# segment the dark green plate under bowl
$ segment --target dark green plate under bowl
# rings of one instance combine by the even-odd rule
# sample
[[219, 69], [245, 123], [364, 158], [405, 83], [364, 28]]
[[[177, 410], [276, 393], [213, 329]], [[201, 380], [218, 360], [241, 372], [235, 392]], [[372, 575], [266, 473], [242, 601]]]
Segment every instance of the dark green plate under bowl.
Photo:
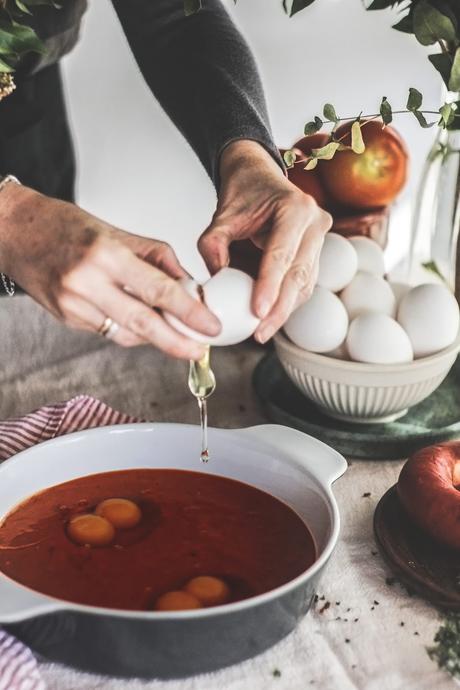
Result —
[[293, 385], [273, 352], [260, 361], [255, 370], [253, 380], [256, 391], [270, 420], [288, 426], [295, 428], [320, 439], [329, 444], [346, 456], [367, 459], [398, 459], [405, 458], [420, 448], [435, 443], [460, 438], [460, 357], [456, 362], [449, 374], [440, 387], [425, 400], [413, 408], [403, 417], [393, 422], [385, 424], [365, 424], [342, 422], [324, 414]]

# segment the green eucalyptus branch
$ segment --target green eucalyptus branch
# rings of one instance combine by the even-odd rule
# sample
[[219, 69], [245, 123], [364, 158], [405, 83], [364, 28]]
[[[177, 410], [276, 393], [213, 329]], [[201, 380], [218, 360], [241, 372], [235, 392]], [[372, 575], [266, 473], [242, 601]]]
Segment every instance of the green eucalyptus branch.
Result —
[[[423, 96], [416, 88], [410, 88], [405, 109], [393, 110], [387, 98], [383, 97], [380, 106], [379, 112], [366, 115], [360, 114], [354, 117], [339, 117], [334, 106], [330, 103], [325, 104], [322, 117], [316, 116], [305, 125], [304, 132], [307, 136], [321, 131], [324, 125], [332, 124], [333, 128], [329, 134], [329, 139], [325, 145], [319, 148], [314, 148], [309, 156], [297, 160], [295, 152], [291, 149], [284, 153], [284, 160], [287, 166], [291, 167], [296, 163], [305, 163], [305, 169], [310, 170], [315, 168], [319, 160], [330, 160], [339, 151], [347, 149], [359, 154], [364, 152], [365, 146], [362, 134], [362, 128], [372, 120], [381, 119], [383, 128], [391, 123], [395, 114], [412, 114], [423, 128], [429, 128], [435, 125], [444, 128], [449, 128], [460, 119], [459, 102], [450, 102], [443, 104], [439, 110], [422, 110]], [[344, 144], [344, 139], [348, 138], [348, 133], [341, 137], [337, 137], [335, 131], [338, 124], [344, 121], [351, 121], [351, 145]], [[426, 115], [436, 116], [436, 120], [428, 122]]]

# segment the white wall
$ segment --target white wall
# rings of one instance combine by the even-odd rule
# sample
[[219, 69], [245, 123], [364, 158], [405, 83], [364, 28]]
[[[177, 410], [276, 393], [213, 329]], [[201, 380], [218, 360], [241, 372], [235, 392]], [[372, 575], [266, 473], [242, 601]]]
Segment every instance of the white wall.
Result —
[[[76, 137], [80, 169], [78, 195], [81, 205], [107, 220], [132, 231], [165, 239], [174, 245], [184, 263], [199, 275], [204, 271], [195, 249], [196, 238], [206, 226], [214, 209], [215, 199], [213, 188], [191, 150], [168, 120], [145, 86], [129, 50], [109, 0], [92, 1], [85, 21], [80, 45], [64, 62], [69, 104]], [[425, 56], [425, 52], [412, 37], [390, 29], [393, 18], [389, 12], [364, 12], [361, 0], [316, 0], [313, 6], [291, 19], [282, 13], [281, 0], [240, 0], [235, 8], [233, 0], [225, 0], [230, 12], [247, 37], [255, 53], [263, 76], [276, 139], [280, 145], [290, 145], [302, 131], [304, 122], [320, 111], [325, 102], [332, 101], [341, 116], [356, 115], [359, 111], [376, 112], [381, 96], [386, 95], [395, 108], [405, 105], [408, 86], [415, 86], [424, 93], [427, 107], [439, 104], [440, 80]], [[407, 141], [412, 155], [411, 178], [406, 192], [394, 210], [388, 259], [391, 265], [401, 253], [407, 239], [411, 198], [421, 164], [434, 135], [433, 130], [422, 130], [408, 114], [397, 118], [396, 125]]]

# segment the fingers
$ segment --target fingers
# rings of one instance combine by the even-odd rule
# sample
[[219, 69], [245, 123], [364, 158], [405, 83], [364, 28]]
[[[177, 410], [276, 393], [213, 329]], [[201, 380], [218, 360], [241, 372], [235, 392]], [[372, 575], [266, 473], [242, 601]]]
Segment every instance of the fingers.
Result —
[[161, 270], [169, 276], [175, 279], [190, 276], [181, 265], [174, 251], [171, 246], [164, 242], [155, 240], [152, 249], [143, 257], [145, 261]]
[[263, 343], [267, 341], [286, 321], [290, 315], [302, 302], [307, 301], [310, 297], [317, 279], [320, 253], [324, 240], [324, 233], [312, 229], [306, 233], [297, 253], [283, 280], [277, 300], [267, 318], [262, 321], [255, 334], [256, 339]]
[[140, 301], [130, 296], [118, 287], [107, 283], [99, 284], [94, 293], [94, 301], [102, 312], [113, 319], [123, 328], [131, 332], [140, 338], [152, 344], [172, 356], [177, 358], [198, 360], [205, 355], [205, 346], [198, 343], [180, 334], [166, 323], [160, 315]]
[[213, 274], [229, 264], [229, 246], [233, 238], [229, 228], [223, 225], [218, 225], [213, 222], [209, 228], [202, 234], [198, 241], [198, 248], [203, 258], [210, 273]]
[[282, 283], [287, 272], [292, 264], [297, 253], [305, 231], [313, 221], [317, 205], [313, 203], [306, 205], [296, 205], [288, 203], [278, 210], [273, 222], [273, 227], [264, 249], [258, 276], [254, 291], [252, 305], [255, 314], [263, 319], [268, 315], [278, 298]]
[[122, 287], [126, 284], [133, 293], [149, 308], [156, 307], [168, 311], [189, 327], [205, 335], [214, 336], [220, 332], [221, 325], [218, 319], [199, 301], [189, 295], [181, 284], [171, 278], [155, 267], [138, 258], [127, 250], [111, 270], [111, 277]]
[[[70, 293], [64, 293], [59, 300], [59, 305], [62, 313], [65, 314], [65, 323], [70, 327], [97, 333], [105, 321], [106, 316], [98, 307], [77, 295]], [[120, 326], [109, 339], [124, 347], [130, 347], [148, 343], [147, 340]]]

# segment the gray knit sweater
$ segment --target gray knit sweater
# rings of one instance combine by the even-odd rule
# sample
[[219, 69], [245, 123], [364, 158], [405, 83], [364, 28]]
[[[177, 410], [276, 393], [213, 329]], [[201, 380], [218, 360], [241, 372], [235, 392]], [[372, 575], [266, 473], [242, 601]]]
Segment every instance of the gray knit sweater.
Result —
[[[219, 0], [203, 0], [203, 9], [193, 16], [185, 17], [182, 0], [112, 0], [128, 41], [142, 73], [153, 93], [169, 116], [184, 135], [196, 153], [215, 184], [218, 185], [218, 163], [220, 152], [232, 140], [246, 138], [258, 141], [280, 162], [279, 155], [273, 141], [262, 86], [254, 59], [248, 46]], [[86, 0], [63, 0], [60, 9], [36, 6], [31, 22], [46, 43], [48, 51], [45, 57], [29, 56], [22, 65], [22, 73], [32, 73], [57, 60], [74, 46], [77, 40], [81, 18], [86, 9]], [[104, 50], [104, 37], [101, 33], [101, 50]]]

